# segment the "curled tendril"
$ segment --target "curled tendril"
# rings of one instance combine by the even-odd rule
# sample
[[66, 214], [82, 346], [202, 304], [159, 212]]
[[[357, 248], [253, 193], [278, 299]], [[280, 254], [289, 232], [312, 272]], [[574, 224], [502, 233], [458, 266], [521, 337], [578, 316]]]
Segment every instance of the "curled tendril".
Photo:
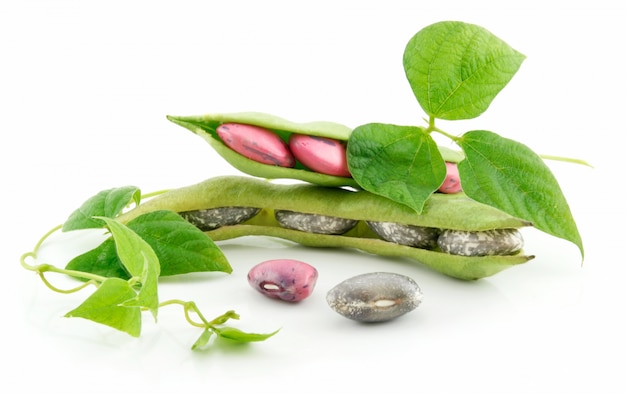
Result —
[[[49, 264], [41, 264], [37, 265], [27, 263], [28, 259], [36, 260], [40, 249], [44, 242], [54, 233], [61, 229], [62, 225], [58, 225], [53, 228], [44, 234], [34, 247], [32, 251], [24, 253], [20, 258], [20, 263], [23, 268], [35, 272], [46, 286], [50, 289], [56, 292], [66, 294], [77, 292], [90, 285], [98, 286], [103, 281], [107, 278], [97, 275], [73, 270], [61, 269]], [[46, 278], [45, 273], [48, 272], [57, 273], [88, 280], [78, 286], [70, 289], [63, 289], [54, 285]]]

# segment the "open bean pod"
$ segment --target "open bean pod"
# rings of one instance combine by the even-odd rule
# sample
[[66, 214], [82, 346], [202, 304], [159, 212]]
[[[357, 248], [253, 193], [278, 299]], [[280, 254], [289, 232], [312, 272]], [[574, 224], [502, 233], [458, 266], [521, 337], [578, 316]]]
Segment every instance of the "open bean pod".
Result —
[[[219, 128], [225, 125], [246, 126], [252, 126], [259, 127], [277, 137], [278, 141], [288, 144], [293, 136], [307, 136], [317, 138], [326, 138], [345, 148], [353, 129], [339, 123], [323, 121], [300, 123], [294, 122], [269, 114], [258, 112], [239, 112], [235, 113], [208, 114], [196, 116], [167, 116], [169, 120], [193, 132], [207, 141], [215, 150], [222, 157], [234, 167], [244, 173], [257, 177], [269, 179], [296, 179], [315, 184], [332, 187], [349, 186], [359, 188], [358, 184], [350, 175], [346, 166], [344, 175], [340, 176], [318, 171], [303, 159], [294, 160], [293, 165], [280, 166], [280, 162], [287, 159], [279, 156], [271, 157], [272, 153], [256, 151], [257, 160], [250, 158], [228, 146], [219, 134]], [[459, 162], [463, 157], [460, 152], [441, 146], [440, 151], [445, 160], [449, 162]], [[310, 158], [323, 160], [325, 156], [329, 156], [323, 143], [319, 142], [317, 146], [311, 152], [319, 157]], [[260, 138], [258, 134], [251, 137], [251, 144], [280, 144], [275, 140]], [[264, 149], [270, 146], [240, 146], [241, 150], [252, 149]], [[267, 162], [261, 162], [262, 156], [266, 156]], [[346, 156], [342, 161], [348, 161]]]
[[275, 134], [287, 144], [292, 134], [329, 138], [343, 143], [347, 141], [352, 131], [349, 127], [336, 123], [323, 121], [303, 123], [297, 123], [273, 115], [257, 112], [238, 112], [240, 113], [208, 114], [197, 116], [168, 116], [169, 120], [188, 129], [206, 140], [216, 151], [221, 156], [234, 167], [244, 173], [261, 178], [278, 179], [295, 179], [326, 186], [348, 186], [359, 187], [352, 177], [335, 176], [312, 171], [297, 160], [293, 167], [287, 167], [262, 163], [246, 157], [227, 146], [218, 135], [217, 130], [220, 125], [231, 123], [256, 126], [261, 127]]
[[[381, 239], [369, 226], [367, 222], [388, 222], [443, 230], [482, 231], [516, 229], [530, 224], [491, 207], [476, 202], [461, 194], [434, 194], [428, 201], [422, 214], [417, 214], [408, 207], [368, 192], [336, 187], [326, 187], [309, 184], [277, 184], [254, 178], [235, 176], [223, 176], [209, 179], [197, 184], [169, 191], [145, 202], [118, 218], [122, 222], [127, 222], [140, 215], [152, 211], [165, 209], [178, 212], [183, 216], [202, 211], [235, 206], [260, 209], [258, 214], [238, 224], [221, 226], [205, 233], [216, 241], [246, 236], [267, 236], [287, 239], [303, 245], [314, 247], [348, 247], [383, 256], [409, 258], [451, 277], [467, 280], [472, 280], [490, 276], [512, 266], [524, 263], [533, 258], [518, 250], [510, 255], [495, 255], [469, 256], [449, 254], [438, 248], [427, 249], [408, 246]], [[305, 231], [283, 227], [277, 220], [276, 212], [286, 211], [333, 217], [358, 221], [355, 225], [342, 234], [330, 234]]]

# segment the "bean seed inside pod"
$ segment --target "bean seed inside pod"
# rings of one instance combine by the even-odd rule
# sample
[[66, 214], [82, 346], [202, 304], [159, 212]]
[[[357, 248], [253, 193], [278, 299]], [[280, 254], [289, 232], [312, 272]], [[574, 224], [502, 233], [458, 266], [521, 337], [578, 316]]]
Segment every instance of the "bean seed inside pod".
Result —
[[332, 309], [344, 317], [361, 322], [378, 322], [387, 321], [403, 315], [417, 308], [423, 299], [421, 290], [414, 280], [407, 276], [394, 273], [376, 272], [355, 276], [340, 283], [328, 292], [326, 298], [327, 302]]
[[298, 134], [291, 134], [289, 141], [289, 146], [296, 159], [300, 161], [305, 166], [313, 171], [330, 175], [345, 177], [351, 176], [347, 166], [346, 149], [343, 143], [336, 140], [328, 138]]
[[439, 188], [438, 191], [448, 194], [458, 193], [462, 191], [459, 172], [457, 164], [452, 162], [446, 162], [446, 176], [443, 183]]
[[524, 242], [521, 233], [516, 229], [510, 229], [498, 229], [483, 231], [475, 231], [443, 230], [438, 239], [438, 245], [442, 251], [451, 254], [468, 256], [507, 255], [515, 254], [523, 248]]
[[343, 218], [322, 215], [303, 213], [286, 210], [275, 210], [275, 217], [279, 225], [285, 228], [297, 230], [311, 233], [324, 234], [342, 234], [348, 231], [358, 224], [358, 220], [347, 219]]
[[279, 136], [264, 128], [252, 125], [233, 123], [224, 123], [217, 127], [216, 133], [225, 144], [233, 150], [250, 159], [265, 164], [286, 167], [293, 167], [295, 164], [295, 159], [289, 149], [286, 142], [282, 140]]
[[245, 207], [219, 207], [221, 208], [205, 209], [182, 212], [179, 213], [183, 218], [203, 231], [208, 231], [216, 229], [222, 226], [235, 225], [246, 221], [253, 217], [260, 212], [261, 208]]
[[277, 259], [266, 261], [256, 265], [248, 273], [247, 278], [250, 285], [259, 292], [268, 297], [290, 302], [298, 302], [306, 298], [313, 292], [318, 276], [318, 272], [313, 266], [301, 261], [290, 259]]
[[437, 228], [424, 227], [401, 224], [390, 222], [366, 221], [369, 227], [384, 240], [397, 244], [420, 248], [431, 249], [437, 246], [437, 240], [441, 230]]

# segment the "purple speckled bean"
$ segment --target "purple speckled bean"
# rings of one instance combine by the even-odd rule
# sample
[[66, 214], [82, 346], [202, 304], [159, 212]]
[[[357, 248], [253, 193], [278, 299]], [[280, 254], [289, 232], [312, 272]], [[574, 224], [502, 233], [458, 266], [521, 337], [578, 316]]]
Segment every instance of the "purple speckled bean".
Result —
[[447, 171], [445, 179], [441, 186], [439, 187], [438, 191], [448, 194], [458, 193], [462, 191], [462, 188], [457, 164], [452, 162], [446, 162], [446, 167]]
[[258, 264], [249, 271], [247, 278], [250, 285], [259, 292], [268, 297], [289, 302], [298, 302], [308, 297], [313, 292], [318, 276], [317, 270], [312, 266], [303, 262], [291, 259], [277, 259], [266, 261]]
[[216, 133], [225, 144], [233, 150], [246, 157], [257, 162], [284, 167], [293, 167], [295, 164], [295, 160], [286, 143], [279, 136], [264, 128], [256, 126], [236, 123], [224, 123], [217, 127]]
[[316, 172], [336, 176], [347, 177], [351, 177], [347, 164], [346, 151], [345, 145], [337, 140], [322, 137], [299, 134], [291, 134], [289, 141], [289, 146], [296, 159], [300, 161], [306, 167]]

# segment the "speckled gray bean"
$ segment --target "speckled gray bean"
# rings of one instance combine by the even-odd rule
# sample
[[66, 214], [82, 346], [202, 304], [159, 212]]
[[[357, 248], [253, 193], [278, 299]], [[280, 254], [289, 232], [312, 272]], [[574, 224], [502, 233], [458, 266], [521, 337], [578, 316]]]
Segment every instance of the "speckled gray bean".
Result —
[[394, 273], [376, 272], [355, 276], [340, 283], [328, 292], [326, 298], [327, 302], [332, 309], [346, 318], [361, 322], [378, 322], [387, 321], [403, 315], [417, 308], [423, 299], [421, 290], [414, 280], [409, 277]]
[[353, 228], [358, 222], [358, 220], [347, 219], [343, 218], [321, 215], [303, 213], [284, 210], [275, 210], [275, 218], [281, 227], [312, 233], [323, 234], [342, 234]]
[[403, 245], [420, 248], [431, 249], [437, 246], [437, 240], [441, 230], [437, 228], [423, 227], [387, 222], [367, 221], [368, 226], [379, 236], [384, 240], [398, 244]]
[[260, 212], [261, 208], [245, 207], [223, 207], [218, 208], [181, 212], [179, 213], [182, 217], [203, 231], [208, 231], [216, 229], [222, 226], [235, 225], [246, 221], [250, 219]]
[[443, 230], [438, 240], [438, 245], [442, 251], [451, 254], [466, 256], [508, 255], [514, 254], [518, 252], [523, 248], [524, 242], [521, 233], [516, 229], [496, 229], [485, 231], [473, 231]]

